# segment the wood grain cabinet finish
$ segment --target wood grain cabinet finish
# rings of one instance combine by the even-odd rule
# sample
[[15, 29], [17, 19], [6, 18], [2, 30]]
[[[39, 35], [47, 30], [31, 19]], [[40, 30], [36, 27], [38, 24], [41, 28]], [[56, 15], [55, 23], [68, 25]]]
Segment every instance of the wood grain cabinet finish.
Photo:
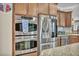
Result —
[[44, 14], [57, 15], [57, 5], [53, 3], [50, 4], [46, 3], [15, 3], [14, 6], [14, 13], [16, 14], [20, 14], [28, 16], [36, 16], [40, 13]]
[[60, 26], [65, 26], [66, 18], [65, 17], [65, 13], [60, 13], [60, 17], [59, 15], [60, 19], [59, 17], [60, 21]]
[[57, 13], [58, 18], [57, 23], [58, 26], [63, 26], [64, 23], [63, 18], [64, 20], [64, 16], [62, 12], [58, 10]]
[[27, 14], [28, 4], [29, 3], [24, 4], [26, 3], [15, 3], [14, 6], [14, 13], [17, 14], [21, 14], [26, 15]]
[[29, 3], [28, 11], [28, 15], [31, 16], [37, 16], [38, 14], [38, 8], [37, 3]]
[[61, 46], [61, 37], [57, 37], [56, 43], [56, 47]]
[[57, 26], [60, 26], [60, 20], [59, 17], [60, 19], [60, 14], [57, 10]]
[[75, 43], [79, 42], [79, 36], [74, 35], [70, 35], [72, 36], [69, 36], [69, 44]]
[[38, 3], [38, 13], [48, 14], [48, 3]]
[[71, 17], [71, 13], [73, 12], [68, 12], [64, 15], [66, 15], [65, 19], [66, 18], [65, 22], [66, 22], [65, 26], [68, 27], [72, 26], [71, 25], [71, 19], [72, 21]]
[[53, 3], [52, 3], [50, 4], [49, 5], [49, 14], [52, 15], [57, 15], [57, 5]]
[[67, 12], [62, 11], [58, 11], [58, 21], [57, 19], [58, 23], [57, 21], [58, 25], [59, 26], [70, 27], [71, 25], [71, 19], [72, 21], [71, 16], [72, 12], [71, 11]]

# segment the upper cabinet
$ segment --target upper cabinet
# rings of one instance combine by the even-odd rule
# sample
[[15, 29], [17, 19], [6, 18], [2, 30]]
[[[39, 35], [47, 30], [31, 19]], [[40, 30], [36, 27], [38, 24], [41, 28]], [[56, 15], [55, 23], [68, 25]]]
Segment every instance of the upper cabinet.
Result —
[[14, 12], [15, 14], [19, 14], [29, 16], [38, 16], [39, 13], [44, 14], [57, 15], [57, 4], [51, 3], [15, 3], [14, 6]]
[[17, 3], [15, 4], [14, 5], [14, 13], [17, 14], [21, 14], [26, 15], [27, 14], [28, 4], [22, 3]]
[[28, 15], [31, 16], [37, 16], [38, 14], [38, 8], [37, 3], [29, 3], [28, 11]]
[[38, 3], [38, 13], [48, 14], [48, 3]]
[[66, 26], [69, 26], [67, 27], [71, 26], [71, 22], [72, 18], [71, 16], [72, 12], [67, 12], [66, 15]]
[[60, 12], [59, 16], [60, 26], [65, 26], [66, 25], [65, 21], [66, 23], [66, 17], [64, 12]]
[[71, 16], [72, 12], [71, 11], [67, 12], [62, 11], [58, 11], [58, 21], [57, 19], [58, 23], [58, 26], [70, 27], [71, 25]]
[[69, 44], [76, 43], [78, 43], [79, 41], [79, 36], [74, 35], [70, 35], [69, 38]]
[[57, 15], [57, 5], [53, 3], [50, 3], [49, 6], [49, 14], [53, 15]]

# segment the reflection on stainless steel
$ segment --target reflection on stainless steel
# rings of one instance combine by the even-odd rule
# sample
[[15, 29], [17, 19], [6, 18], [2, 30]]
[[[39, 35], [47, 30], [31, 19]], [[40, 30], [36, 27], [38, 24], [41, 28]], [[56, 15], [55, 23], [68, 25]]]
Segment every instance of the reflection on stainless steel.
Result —
[[46, 49], [52, 48], [55, 47], [55, 43], [54, 39], [57, 35], [57, 29], [56, 16], [51, 16], [51, 17], [48, 15], [39, 15], [39, 23], [40, 27], [39, 31], [40, 29], [40, 34], [39, 38], [40, 42], [40, 51]]

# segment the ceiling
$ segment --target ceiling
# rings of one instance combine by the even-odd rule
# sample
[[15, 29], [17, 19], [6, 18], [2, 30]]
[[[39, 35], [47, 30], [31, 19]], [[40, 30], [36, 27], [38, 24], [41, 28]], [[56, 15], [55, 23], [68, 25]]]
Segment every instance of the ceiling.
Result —
[[58, 6], [62, 8], [64, 7], [68, 8], [66, 7], [70, 7], [78, 5], [78, 3], [58, 3]]

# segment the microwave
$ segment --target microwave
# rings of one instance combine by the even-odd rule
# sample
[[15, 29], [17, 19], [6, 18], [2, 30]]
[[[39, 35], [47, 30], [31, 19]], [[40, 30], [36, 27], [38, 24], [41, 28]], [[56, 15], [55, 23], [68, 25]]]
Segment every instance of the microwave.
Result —
[[22, 17], [21, 19], [16, 21], [15, 28], [16, 31], [25, 33], [32, 32], [36, 32], [37, 30], [37, 21], [36, 20], [38, 19], [34, 18], [24, 18]]
[[[37, 31], [37, 24], [29, 23], [28, 24], [28, 25], [25, 30], [29, 31], [27, 32]], [[15, 28], [16, 26], [16, 31], [20, 31], [23, 32], [24, 28], [23, 29], [22, 23], [16, 23]]]

